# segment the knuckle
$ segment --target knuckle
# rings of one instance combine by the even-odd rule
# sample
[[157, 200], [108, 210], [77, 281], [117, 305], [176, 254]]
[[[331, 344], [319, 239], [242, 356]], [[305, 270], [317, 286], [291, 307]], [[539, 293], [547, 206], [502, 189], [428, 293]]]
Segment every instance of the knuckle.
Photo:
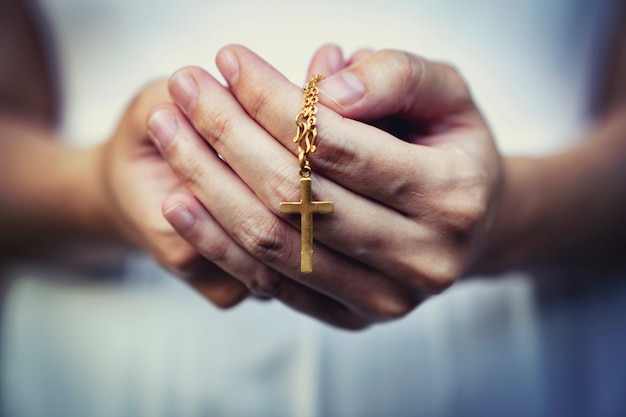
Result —
[[[318, 143], [324, 144], [318, 147], [316, 151], [312, 156], [317, 167], [324, 172], [332, 176], [338, 176], [345, 175], [348, 171], [359, 172], [363, 167], [363, 158], [358, 157], [359, 152], [355, 142], [343, 139], [343, 138], [351, 136], [347, 134], [335, 133], [333, 136], [325, 131], [331, 127], [326, 127], [322, 125], [318, 129]], [[335, 131], [338, 129], [342, 130], [351, 128], [343, 123], [345, 119], [342, 119], [342, 123], [332, 127]], [[333, 141], [325, 141], [324, 137], [333, 137]]]
[[252, 277], [246, 284], [249, 290], [254, 294], [261, 297], [271, 297], [271, 298], [279, 296], [281, 291], [283, 280], [279, 275], [267, 269], [266, 271], [260, 272]]
[[439, 198], [430, 200], [428, 204], [430, 208], [428, 217], [432, 225], [460, 239], [468, 238], [481, 224], [487, 213], [489, 207], [490, 193], [488, 175], [485, 170], [477, 169], [474, 162], [456, 158], [437, 174], [431, 178]]
[[412, 171], [408, 170], [407, 169], [406, 174], [394, 176], [389, 175], [384, 177], [387, 184], [387, 193], [389, 196], [390, 201], [398, 202], [403, 205], [403, 210], [410, 215], [420, 215], [416, 211], [421, 196], [420, 185], [421, 185], [414, 180], [415, 176]]
[[473, 103], [469, 86], [459, 68], [449, 63], [442, 63], [441, 65], [446, 75], [446, 83], [452, 87], [449, 91], [454, 91], [458, 93], [456, 98], [460, 104], [468, 105]]
[[446, 208], [447, 228], [459, 236], [466, 237], [473, 233], [481, 224], [487, 213], [488, 203], [487, 192], [483, 187], [475, 186], [455, 194], [454, 198], [449, 201]]
[[208, 239], [206, 243], [200, 247], [200, 252], [207, 260], [216, 264], [222, 263], [228, 260], [228, 256], [231, 243], [227, 239], [223, 238], [214, 238], [212, 239]]
[[[180, 152], [177, 146], [171, 146], [172, 151], [169, 155], [168, 162], [176, 174], [189, 190], [199, 190], [206, 189], [208, 180], [213, 177], [210, 166], [206, 164], [206, 160], [200, 152]], [[174, 154], [177, 152], [181, 154], [177, 159]]]
[[186, 140], [175, 140], [172, 144], [165, 149], [160, 150], [162, 155], [173, 172], [187, 189], [192, 190], [201, 190], [206, 189], [214, 174], [214, 167], [211, 162], [201, 144]]
[[390, 66], [395, 79], [397, 80], [397, 85], [402, 86], [411, 86], [419, 84], [422, 77], [423, 69], [423, 60], [407, 52], [393, 49], [387, 49], [380, 52], [383, 62], [387, 62]]
[[163, 266], [172, 271], [177, 275], [182, 276], [186, 275], [192, 267], [193, 262], [197, 256], [196, 252], [190, 247], [186, 245], [175, 245], [165, 249], [161, 249], [159, 254], [156, 257]]
[[294, 181], [292, 176], [283, 175], [276, 177], [275, 182], [272, 182], [271, 187], [269, 187], [268, 194], [269, 199], [273, 207], [278, 207], [281, 202], [292, 201], [298, 201], [300, 198], [300, 189]]
[[246, 287], [242, 287], [243, 289], [240, 293], [229, 295], [221, 295], [206, 294], [214, 306], [221, 310], [226, 310], [230, 309], [234, 307], [238, 304], [246, 297], [247, 293]]
[[351, 331], [359, 331], [364, 330], [368, 328], [373, 324], [372, 320], [361, 317], [354, 315], [351, 316], [346, 318], [343, 317], [339, 320], [332, 323], [339, 327]]
[[229, 309], [245, 299], [249, 293], [245, 285], [223, 270], [214, 265], [203, 262], [200, 269], [198, 268], [184, 280], [188, 284], [205, 297], [216, 307], [222, 309]]
[[452, 285], [460, 276], [462, 272], [462, 264], [457, 257], [448, 253], [442, 254], [432, 256], [428, 262], [420, 266], [421, 271], [420, 278], [418, 285], [424, 291], [431, 294], [437, 294], [443, 291]]
[[285, 263], [291, 254], [286, 243], [285, 230], [275, 219], [262, 220], [257, 218], [252, 219], [248, 218], [241, 225], [239, 233], [239, 237], [244, 248], [255, 258], [265, 263]]
[[214, 111], [208, 111], [200, 116], [200, 122], [197, 124], [201, 131], [208, 140], [212, 146], [219, 150], [221, 144], [229, 137], [231, 137], [235, 128], [232, 115], [224, 109], [211, 109]]
[[461, 219], [461, 226], [463, 231], [470, 233], [476, 230], [483, 221], [487, 214], [488, 203], [487, 192], [481, 188], [479, 189], [475, 189], [468, 193], [469, 195], [464, 200], [465, 203], [462, 208]]
[[465, 84], [460, 69], [456, 66], [449, 62], [443, 62], [440, 64], [442, 67], [446, 72], [449, 80], [453, 81], [457, 83], [461, 83]]
[[369, 303], [363, 312], [364, 315], [374, 318], [377, 321], [386, 321], [395, 320], [405, 316], [413, 310], [417, 304], [413, 297], [408, 296], [408, 292], [406, 293], [397, 292], [391, 293], [379, 292], [369, 297]]
[[250, 98], [249, 107], [246, 109], [247, 111], [253, 119], [258, 120], [261, 113], [263, 109], [267, 109], [274, 99], [275, 95], [275, 90], [266, 86], [257, 86], [251, 91]]

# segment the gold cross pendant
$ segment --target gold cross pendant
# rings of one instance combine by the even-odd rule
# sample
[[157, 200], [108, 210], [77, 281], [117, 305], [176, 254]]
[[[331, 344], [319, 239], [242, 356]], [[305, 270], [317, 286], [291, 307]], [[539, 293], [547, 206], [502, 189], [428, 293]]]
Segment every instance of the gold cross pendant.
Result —
[[280, 212], [284, 214], [301, 214], [301, 272], [306, 273], [311, 273], [313, 266], [313, 220], [312, 215], [318, 213], [333, 213], [334, 209], [333, 202], [316, 202], [312, 201], [311, 184], [311, 177], [304, 177], [300, 179], [301, 191], [301, 198], [299, 202], [280, 202]]

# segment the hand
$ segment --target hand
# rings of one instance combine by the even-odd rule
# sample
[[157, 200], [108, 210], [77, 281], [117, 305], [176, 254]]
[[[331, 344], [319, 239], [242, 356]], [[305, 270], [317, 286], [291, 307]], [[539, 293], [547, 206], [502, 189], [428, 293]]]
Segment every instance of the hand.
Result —
[[[310, 274], [299, 273], [300, 232], [298, 219], [279, 214], [279, 202], [299, 200], [298, 163], [292, 138], [295, 131], [294, 117], [299, 111], [303, 92], [261, 59], [243, 47], [223, 48], [216, 61], [231, 90], [222, 86], [206, 72], [197, 68], [184, 68], [170, 79], [170, 93], [178, 105], [158, 108], [175, 121], [176, 128], [163, 135], [154, 135], [165, 158], [198, 201], [173, 194], [164, 208], [175, 207], [195, 220], [178, 225], [173, 217], [168, 218], [183, 237], [209, 259], [245, 283], [252, 292], [281, 299], [290, 306], [338, 326], [354, 328], [407, 314], [428, 295], [445, 289], [461, 275], [480, 248], [494, 210], [500, 178], [500, 161], [488, 130], [459, 74], [449, 67], [396, 51], [385, 51], [367, 56], [321, 83], [321, 103], [318, 107], [318, 150], [312, 156], [314, 199], [335, 202], [335, 214], [315, 217], [314, 271]], [[371, 121], [391, 120], [395, 135], [343, 116]], [[215, 240], [214, 226], [219, 223], [224, 234]]]
[[[471, 99], [468, 89], [458, 72], [446, 64], [437, 64], [442, 74], [449, 73], [447, 81], [442, 76], [439, 80], [450, 87], [440, 104], [436, 85], [430, 89], [422, 88], [423, 98], [412, 96], [409, 90], [401, 94], [405, 80], [411, 85], [420, 84], [421, 70], [429, 67], [415, 68], [424, 64], [420, 58], [398, 51], [381, 51], [376, 55], [387, 57], [379, 58], [369, 49], [358, 50], [346, 60], [340, 48], [334, 45], [325, 45], [317, 51], [310, 63], [307, 77], [317, 74], [338, 75], [320, 83], [322, 103], [342, 116], [364, 121], [416, 144], [430, 145], [428, 135], [419, 131], [438, 130], [438, 122], [453, 121], [455, 113], [451, 107], [455, 94], [464, 94], [466, 99]], [[492, 233], [486, 233], [487, 229], [493, 229], [496, 218], [502, 210], [494, 210], [504, 205], [503, 187], [504, 160], [496, 150], [487, 126], [479, 113], [474, 115], [475, 128], [483, 130], [486, 141], [468, 141], [460, 137], [466, 132], [451, 136], [444, 135], [432, 145], [442, 148], [460, 146], [460, 152], [466, 152], [469, 157], [476, 156], [475, 165], [477, 175], [483, 168], [487, 203], [484, 215], [477, 216], [479, 229], [483, 230], [483, 238], [476, 237], [465, 272], [490, 271], [492, 266], [486, 267], [486, 263], [493, 264], [492, 260], [485, 259], [486, 245], [493, 245], [496, 239]], [[352, 70], [357, 76], [359, 85], [371, 83], [366, 90], [374, 90], [377, 94], [369, 96], [349, 88]], [[385, 94], [386, 87], [385, 72], [399, 78], [390, 94]], [[468, 114], [479, 111], [472, 102], [466, 110]], [[420, 103], [430, 106], [430, 110], [417, 108]], [[395, 65], [399, 68], [394, 73], [388, 68]], [[421, 136], [417, 140], [411, 139], [411, 135]], [[442, 113], [431, 116], [429, 111]], [[498, 229], [508, 229], [499, 224]]]
[[230, 307], [246, 297], [247, 291], [244, 286], [198, 254], [198, 252], [178, 235], [164, 218], [161, 212], [161, 203], [171, 192], [180, 192], [189, 199], [194, 199], [186, 191], [184, 187], [149, 139], [146, 124], [148, 110], [157, 103], [169, 100], [165, 81], [158, 81], [144, 88], [127, 109], [113, 137], [102, 147], [102, 181], [107, 197], [102, 200], [108, 202], [108, 217], [114, 226], [125, 239], [144, 249], [166, 268], [180, 276], [202, 294], [219, 307]]

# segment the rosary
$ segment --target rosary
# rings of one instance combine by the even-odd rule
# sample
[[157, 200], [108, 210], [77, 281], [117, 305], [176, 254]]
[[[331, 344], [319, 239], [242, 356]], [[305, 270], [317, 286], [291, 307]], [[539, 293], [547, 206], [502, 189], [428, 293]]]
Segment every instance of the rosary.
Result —
[[280, 202], [280, 213], [287, 214], [300, 214], [301, 218], [301, 273], [311, 273], [313, 269], [313, 214], [322, 213], [332, 213], [334, 209], [333, 202], [312, 201], [311, 185], [312, 181], [311, 176], [312, 172], [309, 161], [309, 153], [315, 152], [316, 148], [315, 141], [317, 137], [316, 118], [319, 89], [316, 84], [324, 77], [320, 75], [314, 75], [308, 83], [303, 87], [303, 98], [302, 109], [296, 118], [297, 131], [293, 141], [298, 144], [298, 155], [300, 166], [300, 181], [301, 197], [299, 202]]

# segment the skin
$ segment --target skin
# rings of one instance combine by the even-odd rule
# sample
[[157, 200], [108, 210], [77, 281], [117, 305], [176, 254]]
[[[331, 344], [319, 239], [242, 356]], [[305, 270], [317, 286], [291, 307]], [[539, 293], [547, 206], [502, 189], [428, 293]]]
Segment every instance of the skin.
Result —
[[156, 81], [142, 88], [126, 110], [113, 135], [100, 146], [80, 149], [67, 146], [56, 132], [53, 88], [46, 72], [37, 70], [44, 68], [43, 52], [36, 28], [23, 1], [2, 2], [1, 18], [8, 23], [0, 26], [7, 34], [0, 39], [11, 39], [11, 45], [2, 51], [12, 56], [3, 63], [0, 75], [0, 234], [0, 265], [22, 258], [29, 259], [48, 256], [60, 247], [79, 248], [86, 241], [99, 241], [123, 250], [138, 248], [145, 250], [166, 268], [174, 272], [218, 306], [228, 307], [236, 304], [247, 296], [248, 292], [242, 284], [211, 264], [177, 234], [163, 217], [160, 209], [162, 200], [173, 192], [185, 192], [184, 187], [149, 140], [145, 121], [149, 111], [157, 104], [168, 99], [166, 80]]
[[[501, 176], [500, 160], [488, 130], [456, 70], [393, 50], [372, 54], [355, 64], [367, 72], [368, 88], [346, 98], [360, 118], [374, 120], [393, 115], [408, 123], [402, 140], [365, 123], [347, 119], [321, 104], [318, 109], [318, 150], [312, 157], [315, 199], [335, 202], [335, 214], [315, 219], [314, 271], [310, 274], [299, 273], [299, 233], [296, 220], [279, 214], [279, 202], [298, 200], [297, 161], [294, 157], [292, 114], [298, 114], [301, 90], [253, 53], [240, 46], [225, 48], [216, 60], [231, 89], [225, 88], [200, 68], [185, 68], [170, 79], [170, 93], [179, 106], [165, 105], [154, 113], [148, 124], [154, 128], [166, 120], [174, 120], [176, 130], [152, 130], [163, 156], [202, 204], [192, 205], [173, 194], [164, 204], [166, 219], [201, 253], [244, 282], [254, 293], [278, 298], [297, 309], [339, 326], [357, 327], [406, 315], [428, 295], [444, 290], [460, 276], [490, 227]], [[230, 264], [242, 267], [241, 259], [231, 263], [224, 251], [241, 250], [250, 254], [244, 275], [232, 270]], [[205, 215], [192, 223], [178, 224], [170, 215], [177, 210], [198, 213], [206, 207]], [[204, 230], [204, 219], [209, 215], [228, 232], [217, 239]], [[408, 84], [413, 93], [403, 101], [386, 99], [399, 96]], [[328, 101], [329, 80], [320, 82], [324, 104]], [[405, 72], [375, 79], [371, 75], [399, 69]], [[365, 97], [376, 106], [358, 104]], [[268, 267], [282, 275], [268, 274]], [[316, 293], [318, 300], [304, 294]], [[214, 153], [222, 155], [225, 165]]]
[[[229, 84], [226, 89], [200, 68], [184, 68], [166, 82], [155, 82], [143, 88], [127, 108], [114, 134], [100, 146], [80, 150], [65, 146], [54, 131], [56, 107], [51, 80], [42, 59], [42, 46], [22, 2], [3, 2], [2, 29], [15, 47], [1, 49], [12, 53], [0, 75], [0, 245], [6, 261], [33, 256], [63, 244], [96, 239], [145, 250], [164, 266], [181, 276], [219, 307], [233, 306], [251, 293], [278, 299], [300, 311], [339, 327], [356, 328], [406, 315], [428, 295], [442, 291], [464, 274], [571, 260], [595, 262], [599, 253], [613, 263], [623, 253], [626, 164], [624, 110], [617, 108], [600, 120], [583, 144], [564, 153], [538, 159], [504, 158], [498, 154], [488, 129], [460, 75], [453, 68], [398, 51], [359, 51], [347, 60], [335, 46], [324, 46], [313, 58], [309, 72], [329, 75], [320, 85], [318, 152], [312, 155], [314, 199], [335, 201], [335, 214], [315, 217], [315, 273], [299, 274], [299, 218], [278, 214], [279, 202], [299, 199], [293, 116], [300, 110], [301, 87], [292, 85], [270, 66], [247, 49], [231, 45], [218, 55], [218, 65]], [[195, 84], [198, 95], [189, 99]], [[620, 97], [618, 88], [610, 97]]]
[[[463, 274], [539, 264], [565, 254], [586, 256], [590, 242], [599, 245], [604, 255], [623, 245], [626, 187], [623, 172], [626, 160], [624, 109], [617, 109], [593, 130], [584, 144], [562, 154], [538, 159], [502, 158], [496, 150], [488, 128], [472, 100], [466, 84], [453, 68], [398, 51], [361, 52], [344, 62], [335, 46], [322, 48], [313, 59], [310, 72], [336, 72], [321, 83], [318, 113], [318, 151], [312, 155], [314, 199], [335, 202], [335, 214], [315, 218], [315, 265], [313, 274], [300, 274], [298, 220], [278, 213], [279, 202], [299, 199], [292, 116], [299, 111], [301, 91], [267, 63], [243, 46], [229, 46], [221, 51], [216, 61], [229, 86], [225, 88], [201, 68], [183, 68], [169, 80], [170, 95], [176, 104], [159, 105], [148, 121], [153, 137], [166, 160], [198, 200], [173, 194], [163, 204], [165, 216], [182, 236], [203, 255], [246, 284], [253, 293], [279, 299], [297, 309], [338, 326], [356, 328], [406, 315], [427, 296], [444, 290]], [[224, 233], [211, 234], [217, 222]]]
[[8, 119], [0, 120], [2, 178], [0, 182], [1, 195], [0, 200], [1, 213], [0, 220], [4, 234], [0, 245], [5, 249], [4, 254], [13, 257], [45, 255], [50, 247], [78, 244], [82, 241], [97, 239], [115, 247], [140, 248], [151, 254], [159, 263], [179, 276], [220, 307], [230, 307], [246, 297], [247, 291], [241, 284], [210, 264], [177, 234], [162, 216], [160, 209], [162, 200], [172, 192], [185, 192], [184, 188], [148, 138], [145, 121], [148, 110], [157, 103], [167, 98], [164, 82], [156, 82], [145, 88], [128, 108], [116, 131], [106, 143], [94, 148], [76, 149], [65, 146], [51, 129], [24, 120]]
[[[623, 100], [626, 94], [621, 76], [626, 70], [626, 49], [623, 42], [615, 55], [612, 67], [615, 78], [610, 78], [605, 89], [611, 93], [596, 105], [602, 114], [590, 129], [579, 145], [560, 153], [540, 158], [502, 157], [502, 184], [491, 233], [467, 269], [468, 273], [500, 272], [511, 268], [566, 264], [596, 265], [600, 262], [614, 262], [621, 259], [625, 238], [623, 212], [626, 193], [623, 173], [626, 148], [626, 124]], [[371, 55], [372, 51], [359, 51], [341, 66], [342, 58], [341, 52], [337, 47], [330, 45], [320, 49], [312, 61], [309, 73], [333, 73]], [[359, 107], [368, 105], [367, 101], [349, 105], [322, 98], [322, 102], [342, 115], [355, 118], [371, 117]], [[369, 75], [357, 66], [348, 69], [364, 79], [386, 75], [382, 72]]]

